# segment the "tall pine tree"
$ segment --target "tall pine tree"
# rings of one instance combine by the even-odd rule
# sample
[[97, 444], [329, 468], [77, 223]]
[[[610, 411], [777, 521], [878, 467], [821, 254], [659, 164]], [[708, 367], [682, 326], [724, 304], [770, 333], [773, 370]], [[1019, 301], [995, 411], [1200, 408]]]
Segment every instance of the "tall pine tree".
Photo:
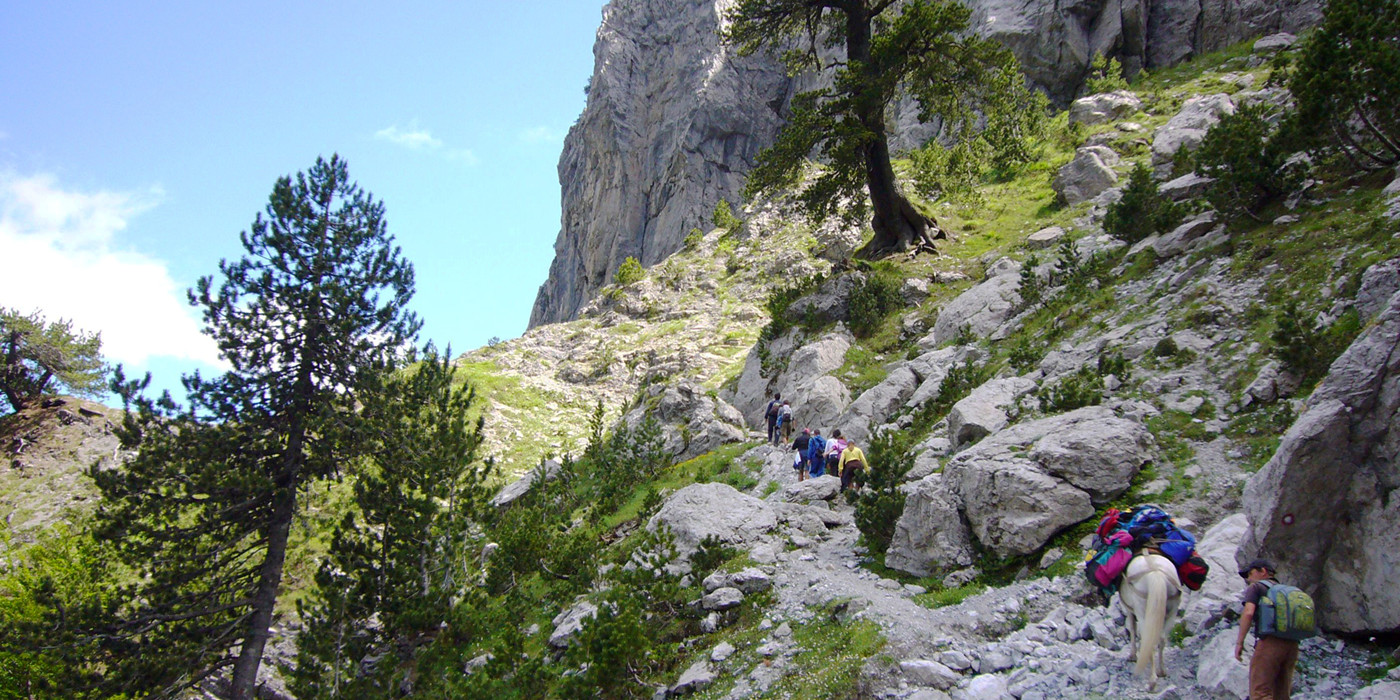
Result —
[[130, 409], [122, 431], [123, 444], [140, 450], [124, 469], [93, 472], [104, 497], [97, 533], [144, 570], [117, 622], [104, 632], [112, 659], [109, 681], [124, 691], [169, 694], [231, 667], [231, 698], [251, 699], [282, 581], [289, 536], [302, 491], [360, 457], [370, 445], [355, 405], [358, 391], [393, 367], [396, 353], [416, 335], [420, 323], [406, 308], [413, 292], [413, 271], [387, 232], [383, 206], [350, 180], [345, 162], [336, 156], [275, 184], [266, 209], [241, 236], [245, 257], [220, 263], [221, 280], [204, 276], [190, 293], [191, 304], [202, 307], [207, 333], [214, 337], [231, 369], [217, 378], [185, 377], [190, 406], [179, 410], [167, 397], [155, 402], [140, 396], [140, 383], [124, 383], [120, 390]]
[[423, 363], [389, 380], [380, 390], [363, 393], [362, 432], [375, 446], [354, 482], [355, 510], [336, 528], [329, 554], [317, 573], [317, 590], [309, 605], [298, 605], [304, 628], [298, 639], [298, 662], [293, 685], [300, 698], [363, 698], [392, 696], [398, 687], [395, 674], [441, 634], [462, 635], [450, 622], [455, 599], [480, 576], [475, 550], [481, 545], [472, 538], [490, 492], [486, 482], [495, 464], [475, 460], [481, 440], [481, 421], [468, 418], [476, 394], [465, 384], [454, 385], [454, 371], [447, 356], [438, 357], [430, 350]]

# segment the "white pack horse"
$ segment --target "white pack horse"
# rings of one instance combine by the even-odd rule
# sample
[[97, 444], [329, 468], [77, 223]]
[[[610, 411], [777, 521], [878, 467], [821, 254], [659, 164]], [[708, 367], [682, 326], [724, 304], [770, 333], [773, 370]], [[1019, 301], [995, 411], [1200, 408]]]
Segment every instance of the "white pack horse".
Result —
[[1155, 690], [1156, 678], [1164, 676], [1165, 629], [1167, 621], [1174, 617], [1180, 604], [1181, 587], [1175, 565], [1167, 557], [1145, 551], [1132, 559], [1127, 567], [1119, 593], [1127, 618], [1127, 625], [1130, 637], [1130, 660], [1136, 660], [1135, 671], [1138, 676], [1147, 678], [1150, 689]]

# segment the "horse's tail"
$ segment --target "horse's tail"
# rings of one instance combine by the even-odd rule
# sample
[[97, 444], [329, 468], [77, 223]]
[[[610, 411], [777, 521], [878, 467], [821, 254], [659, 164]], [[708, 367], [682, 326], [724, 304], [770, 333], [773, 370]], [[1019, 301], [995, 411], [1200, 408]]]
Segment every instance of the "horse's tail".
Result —
[[1166, 615], [1166, 604], [1168, 593], [1168, 581], [1163, 573], [1154, 570], [1149, 572], [1142, 578], [1147, 587], [1146, 606], [1138, 621], [1138, 633], [1139, 645], [1135, 669], [1136, 674], [1143, 678], [1155, 672], [1152, 665], [1162, 639]]

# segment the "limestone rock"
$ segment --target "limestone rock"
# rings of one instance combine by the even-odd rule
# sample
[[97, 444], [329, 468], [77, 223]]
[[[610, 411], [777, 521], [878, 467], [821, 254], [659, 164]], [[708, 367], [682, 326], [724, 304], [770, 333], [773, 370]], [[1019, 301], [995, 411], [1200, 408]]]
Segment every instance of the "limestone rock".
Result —
[[982, 353], [975, 347], [958, 346], [934, 350], [923, 354], [911, 361], [907, 366], [920, 379], [920, 383], [905, 405], [913, 409], [922, 405], [926, 402], [937, 398], [943, 381], [951, 369], [958, 364], [978, 359]]
[[1355, 305], [1361, 321], [1364, 325], [1386, 308], [1390, 299], [1400, 288], [1400, 258], [1393, 258], [1375, 264], [1365, 270], [1356, 297]]
[[1066, 231], [1062, 227], [1052, 226], [1038, 231], [1030, 235], [1027, 239], [1027, 246], [1032, 249], [1044, 249], [1051, 248], [1057, 245], [1062, 238], [1066, 235]]
[[557, 478], [562, 466], [559, 462], [552, 460], [547, 460], [529, 471], [519, 479], [505, 486], [491, 499], [490, 503], [493, 507], [500, 508], [508, 505], [525, 496], [534, 486], [537, 481], [550, 481]]
[[1353, 633], [1400, 628], [1400, 589], [1388, 581], [1400, 567], [1400, 499], [1389, 497], [1400, 484], [1400, 426], [1394, 419], [1400, 407], [1400, 298], [1393, 298], [1383, 313], [1333, 364], [1330, 371], [1308, 399], [1295, 424], [1286, 432], [1274, 457], [1247, 482], [1243, 502], [1251, 525], [1236, 559], [1242, 563], [1259, 556], [1273, 559], [1282, 578], [1314, 594], [1320, 625], [1331, 631]]
[[1244, 664], [1234, 658], [1234, 646], [1238, 630], [1234, 628], [1225, 628], [1218, 632], [1200, 653], [1200, 662], [1196, 674], [1196, 684], [1211, 697], [1235, 698], [1239, 700], [1245, 700], [1249, 697], [1248, 654], [1244, 660]]
[[1159, 194], [1173, 201], [1178, 202], [1203, 196], [1208, 186], [1214, 179], [1197, 174], [1193, 172], [1178, 177], [1160, 185], [1158, 189]]
[[595, 616], [599, 607], [589, 601], [582, 601], [556, 616], [552, 621], [555, 627], [548, 640], [549, 645], [556, 648], [566, 648], [582, 628], [584, 621]]
[[1183, 599], [1183, 621], [1188, 631], [1196, 635], [1222, 618], [1224, 609], [1239, 598], [1242, 590], [1242, 582], [1235, 574], [1237, 568], [1235, 554], [1248, 526], [1248, 520], [1241, 512], [1221, 521], [1207, 531], [1198, 541], [1197, 552], [1207, 562], [1210, 570], [1200, 590]]
[[1036, 388], [1035, 381], [1022, 377], [1014, 377], [1003, 379], [993, 379], [983, 384], [953, 406], [948, 415], [949, 437], [955, 447], [964, 446], [975, 442], [985, 436], [1006, 427], [1010, 423], [1007, 411], [1019, 397], [1026, 395]]
[[684, 696], [703, 689], [712, 684], [716, 677], [707, 660], [701, 658], [687, 669], [670, 689], [670, 696]]
[[686, 560], [706, 537], [714, 536], [727, 543], [738, 545], [751, 543], [777, 526], [777, 518], [771, 506], [763, 501], [744, 494], [725, 484], [717, 483], [691, 484], [671, 495], [647, 524], [648, 531], [654, 532], [663, 525], [670, 527], [679, 555]]
[[927, 686], [946, 691], [956, 685], [962, 679], [959, 674], [943, 664], [936, 661], [920, 659], [900, 661], [900, 668], [904, 675], [918, 685]]
[[829, 501], [836, 498], [840, 489], [840, 479], [835, 476], [825, 475], [813, 478], [784, 486], [781, 497], [788, 502], [796, 502]]
[[872, 427], [883, 423], [905, 404], [919, 386], [919, 379], [913, 370], [906, 367], [898, 367], [878, 384], [860, 395], [835, 421], [834, 426], [840, 428], [845, 438], [858, 444], [866, 444], [872, 432]]
[[1118, 158], [1111, 149], [1101, 146], [1085, 146], [1077, 150], [1075, 158], [1059, 170], [1052, 186], [1057, 195], [1068, 204], [1072, 205], [1093, 199], [1118, 183], [1119, 178], [1112, 166], [1117, 163]]
[[1351, 700], [1400, 700], [1400, 682], [1392, 681], [1382, 681], [1373, 684], [1362, 689], [1352, 696]]
[[772, 580], [770, 576], [759, 568], [749, 567], [727, 576], [728, 585], [739, 590], [746, 595], [752, 594], [768, 590], [772, 585]]
[[1055, 427], [1040, 438], [1028, 452], [1028, 456], [1050, 474], [1061, 478], [1078, 488], [1087, 492], [1096, 504], [1106, 503], [1124, 492], [1141, 467], [1150, 460], [1154, 442], [1150, 432], [1142, 424], [1105, 414], [1090, 408], [1043, 420], [1054, 422]]
[[941, 475], [934, 474], [916, 483], [909, 493], [886, 554], [886, 566], [918, 576], [930, 576], [943, 569], [971, 566], [975, 558], [968, 528], [961, 515], [961, 500], [944, 481]]
[[1019, 556], [1036, 551], [1057, 532], [1092, 515], [1094, 511], [1089, 495], [1061, 480], [1043, 473], [1028, 460], [1008, 453], [982, 454], [964, 453], [950, 462], [944, 473], [964, 502], [964, 514], [977, 541], [998, 557]]
[[739, 606], [743, 600], [743, 592], [733, 587], [722, 587], [704, 596], [701, 603], [702, 608], [709, 611], [723, 611]]
[[1019, 285], [1019, 264], [967, 290], [947, 304], [940, 312], [931, 335], [931, 344], [936, 347], [956, 338], [965, 326], [978, 338], [986, 337], [1002, 325], [1012, 314], [1021, 301], [1018, 291]]
[[1186, 252], [1191, 243], [1208, 233], [1216, 227], [1217, 215], [1212, 211], [1207, 211], [1183, 223], [1169, 233], [1163, 235], [1150, 245], [1159, 258], [1168, 258]]
[[848, 321], [849, 300], [853, 291], [866, 281], [866, 274], [856, 273], [836, 276], [824, 282], [816, 291], [793, 302], [788, 309], [788, 317], [794, 320], [812, 316], [827, 322]]
[[1181, 147], [1193, 152], [1198, 148], [1210, 127], [1217, 123], [1222, 115], [1235, 113], [1235, 104], [1228, 95], [1221, 93], [1213, 95], [1199, 96], [1187, 100], [1178, 114], [1174, 116], [1156, 132], [1152, 147], [1152, 161], [1159, 175], [1167, 171], [1174, 155]]
[[775, 390], [792, 403], [796, 424], [800, 426], [830, 426], [850, 402], [849, 390], [837, 379], [829, 375], [845, 363], [845, 355], [854, 339], [841, 325], [834, 330], [799, 346], [795, 343], [796, 329], [770, 343], [770, 355], [788, 358], [787, 367], [776, 377], [768, 378], [763, 375], [760, 360], [756, 352], [750, 353], [734, 394], [731, 403], [741, 411], [750, 427], [761, 429], [767, 424], [763, 413]]
[[1269, 54], [1288, 49], [1292, 47], [1297, 41], [1297, 37], [1292, 34], [1284, 32], [1284, 33], [1273, 34], [1260, 38], [1254, 43], [1252, 48], [1255, 53]]
[[1093, 95], [1076, 100], [1069, 107], [1069, 123], [1082, 123], [1086, 125], [1093, 125], [1129, 116], [1141, 109], [1141, 102], [1132, 92], [1124, 90]]
[[624, 416], [623, 423], [633, 429], [639, 428], [648, 417], [655, 419], [663, 428], [664, 449], [679, 462], [714, 450], [723, 445], [742, 441], [747, 438], [743, 415], [721, 399], [710, 396], [703, 386], [689, 380], [684, 380], [674, 385], [654, 384], [646, 388], [647, 400]]

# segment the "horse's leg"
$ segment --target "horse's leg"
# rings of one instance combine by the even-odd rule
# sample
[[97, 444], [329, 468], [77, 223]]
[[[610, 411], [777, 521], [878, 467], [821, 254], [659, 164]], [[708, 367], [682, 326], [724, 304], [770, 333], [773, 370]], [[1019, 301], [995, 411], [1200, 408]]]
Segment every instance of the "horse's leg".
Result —
[[1128, 662], [1135, 662], [1139, 651], [1138, 646], [1136, 615], [1134, 611], [1135, 600], [1125, 586], [1130, 585], [1125, 582], [1124, 588], [1120, 590], [1120, 602], [1125, 612], [1127, 629], [1130, 637]]

